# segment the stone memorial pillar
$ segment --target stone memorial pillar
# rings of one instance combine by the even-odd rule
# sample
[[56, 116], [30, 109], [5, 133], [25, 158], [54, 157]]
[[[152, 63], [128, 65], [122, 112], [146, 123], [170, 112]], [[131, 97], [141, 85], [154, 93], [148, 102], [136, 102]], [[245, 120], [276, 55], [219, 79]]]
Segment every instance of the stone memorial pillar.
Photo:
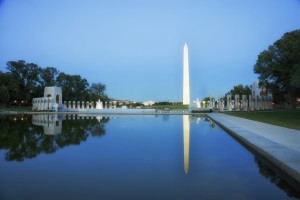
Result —
[[269, 101], [270, 107], [269, 105], [270, 109], [273, 109], [273, 99], [271, 94], [269, 97]]
[[248, 99], [248, 106], [249, 104], [248, 108], [249, 110], [253, 110], [253, 106], [252, 103], [253, 103], [252, 99], [252, 95], [249, 95], [248, 97], [249, 101]]
[[77, 101], [77, 108], [80, 109], [80, 101]]
[[242, 110], [247, 111], [248, 107], [247, 95], [246, 97], [246, 95], [242, 95], [242, 101], [243, 105], [242, 106]]
[[266, 96], [264, 96], [264, 105], [265, 103], [264, 107], [267, 111], [269, 109], [268, 106], [269, 106], [268, 103], [268, 97]]
[[214, 106], [214, 101], [212, 97], [210, 97], [210, 106], [213, 110]]
[[254, 103], [255, 110], [259, 110], [258, 106], [259, 108], [259, 96], [257, 95], [253, 98], [255, 98], [255, 105]]
[[227, 101], [227, 105], [225, 106], [227, 106], [227, 110], [231, 110], [229, 109], [230, 107], [230, 99], [231, 101], [230, 95], [226, 95], [227, 99], [226, 103]]
[[223, 98], [221, 102], [221, 104], [224, 112], [225, 106], [225, 99]]
[[76, 108], [76, 103], [77, 102], [73, 101], [73, 108]]
[[67, 108], [67, 101], [64, 101], [64, 108]]
[[51, 99], [49, 98], [44, 98], [47, 99], [43, 102], [45, 102], [44, 106], [45, 104], [45, 110], [50, 110], [51, 108]]
[[84, 109], [85, 108], [85, 104], [83, 100], [81, 103], [81, 108]]
[[237, 105], [238, 95], [235, 95], [234, 98], [234, 109], [237, 110]]
[[90, 105], [88, 100], [86, 103], [86, 108], [89, 109], [90, 109]]
[[263, 97], [259, 96], [258, 97], [258, 110], [261, 110], [262, 108], [262, 99], [261, 98]]
[[269, 107], [268, 96], [265, 96], [265, 109], [269, 109]]
[[222, 112], [224, 111], [224, 100], [225, 99], [221, 98], [219, 100], [219, 111]]

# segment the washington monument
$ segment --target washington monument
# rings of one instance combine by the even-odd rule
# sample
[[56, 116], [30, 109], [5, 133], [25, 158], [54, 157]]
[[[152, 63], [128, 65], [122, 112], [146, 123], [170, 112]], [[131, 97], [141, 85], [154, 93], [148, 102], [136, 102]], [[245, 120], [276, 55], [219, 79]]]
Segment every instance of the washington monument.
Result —
[[190, 103], [190, 91], [189, 74], [189, 69], [188, 52], [188, 48], [186, 43], [185, 43], [183, 51], [183, 105], [189, 105]]

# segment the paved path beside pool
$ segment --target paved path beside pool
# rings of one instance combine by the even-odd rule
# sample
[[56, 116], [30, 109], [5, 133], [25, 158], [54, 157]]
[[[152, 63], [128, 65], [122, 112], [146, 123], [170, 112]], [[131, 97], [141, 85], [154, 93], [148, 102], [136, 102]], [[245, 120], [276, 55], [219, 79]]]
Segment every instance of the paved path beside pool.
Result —
[[234, 136], [239, 140], [274, 164], [283, 171], [292, 177], [300, 184], [300, 131], [268, 124], [264, 123], [228, 115], [221, 113], [210, 113], [206, 115], [208, 116], [219, 125]]

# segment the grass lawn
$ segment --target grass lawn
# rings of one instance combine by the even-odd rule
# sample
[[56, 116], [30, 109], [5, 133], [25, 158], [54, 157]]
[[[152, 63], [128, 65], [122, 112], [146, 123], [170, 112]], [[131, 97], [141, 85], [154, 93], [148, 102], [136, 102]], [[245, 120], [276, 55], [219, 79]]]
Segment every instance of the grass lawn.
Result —
[[300, 109], [295, 109], [297, 110], [278, 110], [260, 111], [240, 112], [224, 112], [224, 114], [232, 115], [233, 116], [240, 117], [253, 120], [271, 124], [289, 128], [300, 130]]
[[27, 112], [31, 111], [32, 107], [30, 106], [22, 106], [18, 107], [20, 106], [13, 107], [15, 106], [8, 107], [4, 106], [0, 106], [0, 113], [3, 112], [15, 111], [16, 112]]
[[151, 107], [151, 108], [156, 109], [167, 109], [165, 108], [172, 109], [186, 109], [189, 107], [186, 105], [175, 104], [173, 105], [156, 105]]

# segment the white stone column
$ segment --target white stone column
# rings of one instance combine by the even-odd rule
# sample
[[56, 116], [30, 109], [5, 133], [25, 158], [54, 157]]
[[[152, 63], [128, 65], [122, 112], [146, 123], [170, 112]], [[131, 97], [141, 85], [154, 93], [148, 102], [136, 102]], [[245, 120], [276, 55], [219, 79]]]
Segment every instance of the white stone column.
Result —
[[248, 108], [249, 110], [253, 110], [253, 104], [251, 103], [253, 103], [252, 99], [252, 95], [249, 95], [248, 98], [249, 98], [248, 102], [249, 100], [248, 105], [249, 105]]
[[272, 95], [270, 95], [268, 96], [269, 100], [269, 108], [272, 109], [273, 109], [273, 104], [272, 100], [273, 102]]
[[235, 95], [234, 108], [235, 110], [239, 110], [238, 107], [238, 101], [239, 95]]
[[255, 110], [259, 110], [259, 97], [257, 94], [255, 97]]
[[92, 101], [90, 102], [91, 108], [92, 109], [94, 109], [94, 101]]
[[242, 95], [242, 110], [247, 111], [248, 107], [247, 95], [246, 97], [246, 95]]
[[51, 100], [46, 97], [44, 98], [43, 99], [43, 110], [47, 110], [50, 109], [50, 102], [49, 101]]
[[256, 109], [261, 110], [262, 108], [262, 101], [261, 96], [258, 96], [258, 108]]
[[228, 111], [232, 109], [229, 108], [231, 107], [230, 104], [231, 99], [230, 95], [226, 95], [227, 99], [227, 109]]

